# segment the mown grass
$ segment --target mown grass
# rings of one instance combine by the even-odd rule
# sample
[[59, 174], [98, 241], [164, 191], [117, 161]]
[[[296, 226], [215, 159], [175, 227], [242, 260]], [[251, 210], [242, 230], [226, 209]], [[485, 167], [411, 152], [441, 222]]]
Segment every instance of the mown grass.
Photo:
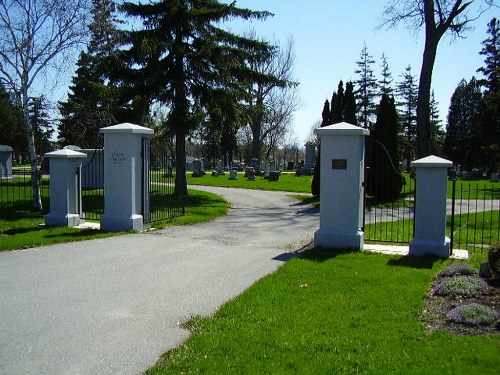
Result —
[[[26, 217], [20, 217], [11, 213], [2, 210], [0, 214], [0, 251], [20, 249], [66, 242], [79, 241], [90, 239], [113, 236], [122, 234], [125, 232], [116, 232], [112, 233], [91, 229], [72, 228], [62, 227], [46, 227], [44, 224], [44, 218], [40, 215], [33, 215]], [[226, 213], [230, 205], [222, 198], [214, 194], [193, 190], [189, 190], [189, 195], [186, 201], [185, 215], [169, 220], [154, 223], [154, 227], [162, 227], [170, 225], [178, 225], [193, 224], [211, 220]]]
[[256, 176], [256, 181], [248, 181], [243, 172], [238, 172], [238, 180], [229, 180], [229, 174], [227, 171], [224, 176], [213, 177], [209, 171], [207, 174], [201, 177], [192, 177], [190, 173], [187, 174], [188, 185], [200, 185], [213, 186], [232, 187], [250, 189], [297, 192], [302, 193], [311, 193], [311, 188], [312, 176], [303, 176], [297, 177], [294, 173], [282, 172], [278, 181], [271, 181], [267, 180], [262, 176]]
[[500, 336], [470, 337], [458, 337], [446, 332], [427, 332], [419, 319], [423, 312], [423, 301], [433, 275], [450, 262], [429, 258], [386, 257], [382, 255], [356, 252], [338, 252], [316, 249], [286, 263], [275, 273], [259, 281], [241, 295], [223, 306], [211, 317], [194, 317], [183, 325], [194, 333], [180, 346], [166, 353], [157, 365], [148, 370], [146, 374], [343, 374], [497, 374], [500, 366]]

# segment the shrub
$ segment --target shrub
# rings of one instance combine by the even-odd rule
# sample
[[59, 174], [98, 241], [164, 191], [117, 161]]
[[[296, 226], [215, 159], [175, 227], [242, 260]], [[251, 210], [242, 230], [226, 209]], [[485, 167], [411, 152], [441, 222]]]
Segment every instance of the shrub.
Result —
[[487, 283], [483, 280], [476, 277], [466, 276], [458, 276], [451, 278], [446, 278], [442, 281], [435, 287], [433, 292], [435, 295], [442, 296], [452, 295], [455, 296], [473, 296], [487, 289]]
[[454, 263], [449, 266], [445, 268], [440, 272], [439, 272], [438, 276], [443, 277], [448, 277], [464, 275], [476, 275], [480, 272], [478, 270], [469, 264], [465, 263]]
[[496, 311], [489, 307], [475, 303], [464, 305], [453, 309], [447, 313], [447, 318], [452, 321], [458, 323], [468, 325], [491, 325], [498, 319], [499, 315]]
[[500, 278], [500, 244], [498, 243], [496, 244], [491, 244], [489, 248], [488, 255], [488, 260], [493, 277], [498, 278]]

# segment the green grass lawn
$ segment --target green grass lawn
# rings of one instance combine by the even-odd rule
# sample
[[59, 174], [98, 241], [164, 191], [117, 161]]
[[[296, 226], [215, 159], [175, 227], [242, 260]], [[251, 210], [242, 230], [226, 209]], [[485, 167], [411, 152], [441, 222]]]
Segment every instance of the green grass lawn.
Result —
[[[85, 229], [61, 227], [46, 227], [42, 216], [34, 216], [25, 218], [21, 218], [17, 216], [8, 216], [3, 211], [0, 215], [0, 251], [27, 248], [45, 245], [113, 236], [125, 233], [123, 232], [107, 233], [92, 229]], [[193, 190], [189, 190], [189, 195], [186, 201], [185, 211], [185, 215], [170, 220], [166, 220], [159, 222], [154, 222], [154, 227], [164, 227], [170, 225], [178, 225], [193, 224], [211, 220], [226, 213], [230, 205], [222, 198], [214, 194]]]
[[233, 187], [249, 189], [284, 191], [306, 193], [310, 193], [311, 187], [312, 176], [304, 176], [296, 177], [294, 173], [282, 172], [278, 181], [271, 181], [267, 180], [262, 176], [256, 176], [256, 181], [248, 181], [243, 172], [238, 172], [238, 180], [229, 180], [229, 174], [227, 171], [224, 176], [213, 177], [209, 171], [207, 174], [201, 177], [192, 177], [190, 172], [187, 176], [188, 185], [201, 185], [214, 186]]
[[446, 332], [427, 332], [419, 319], [423, 312], [423, 301], [433, 275], [450, 262], [429, 258], [403, 258], [356, 252], [338, 252], [318, 249], [309, 252], [302, 258], [292, 259], [273, 274], [260, 280], [241, 295], [224, 305], [211, 317], [195, 317], [182, 325], [194, 332], [181, 346], [166, 353], [157, 365], [148, 370], [146, 374], [331, 374], [497, 374], [500, 367], [500, 336], [480, 337], [458, 337]]

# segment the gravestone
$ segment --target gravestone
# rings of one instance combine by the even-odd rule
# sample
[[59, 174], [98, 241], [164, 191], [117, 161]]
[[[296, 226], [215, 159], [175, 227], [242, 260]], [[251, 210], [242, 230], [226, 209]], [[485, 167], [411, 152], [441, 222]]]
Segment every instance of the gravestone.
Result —
[[499, 173], [491, 173], [490, 176], [490, 182], [499, 182]]
[[252, 158], [250, 162], [250, 168], [251, 166], [254, 170], [254, 176], [256, 175], [260, 175], [261, 171], [260, 162], [257, 158]]
[[316, 145], [312, 143], [307, 143], [305, 146], [305, 159], [304, 164], [302, 170], [304, 174], [312, 174], [314, 170], [314, 166], [316, 161]]
[[247, 167], [245, 170], [245, 176], [246, 176], [248, 181], [252, 181], [256, 180], [255, 173], [255, 169], [252, 167]]
[[233, 168], [233, 169], [230, 170], [230, 173], [229, 180], [235, 180], [239, 179], [237, 177], [237, 170]]
[[164, 177], [170, 177], [168, 178], [174, 177], [173, 172], [172, 162], [172, 158], [169, 156], [168, 155], [167, 160], [166, 171], [164, 175]]
[[216, 172], [218, 176], [225, 175], [223, 168], [224, 167], [220, 164], [217, 164], [216, 168]]
[[8, 178], [12, 177], [12, 158], [13, 148], [9, 146], [5, 145], [0, 145], [0, 178]]
[[197, 159], [195, 159], [192, 163], [192, 177], [201, 177], [204, 175], [203, 164], [201, 160]]

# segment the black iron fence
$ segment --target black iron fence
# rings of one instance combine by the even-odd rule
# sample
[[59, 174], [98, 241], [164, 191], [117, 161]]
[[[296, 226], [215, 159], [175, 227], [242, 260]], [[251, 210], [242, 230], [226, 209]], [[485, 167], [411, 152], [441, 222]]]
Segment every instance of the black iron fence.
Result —
[[99, 221], [104, 211], [104, 156], [103, 149], [89, 149], [87, 150], [79, 150], [79, 152], [83, 152], [87, 154], [87, 157], [78, 171], [78, 175], [82, 194], [82, 202], [81, 215], [83, 219], [90, 221]]
[[[397, 198], [390, 201], [377, 199], [378, 194], [375, 191], [375, 187], [366, 190], [365, 197], [365, 207], [364, 212], [363, 225], [365, 240], [377, 242], [404, 243], [408, 243], [412, 240], [414, 233], [415, 190], [415, 180], [409, 176], [409, 173], [398, 177], [401, 181], [401, 188]], [[383, 189], [383, 185], [376, 188]]]
[[34, 195], [31, 171], [29, 167], [14, 167], [11, 175], [0, 174], [0, 217], [4, 219], [16, 219], [22, 217], [41, 217], [49, 211], [49, 200], [50, 196], [48, 172], [39, 168], [37, 171], [35, 178], [37, 178], [40, 188], [40, 193], [42, 205], [42, 210], [34, 208]]
[[500, 243], [500, 183], [495, 183], [481, 182], [457, 181], [456, 178], [449, 182], [448, 190], [451, 191], [451, 198], [448, 202], [448, 220], [449, 234], [452, 249], [477, 250], [487, 249], [491, 243]]

